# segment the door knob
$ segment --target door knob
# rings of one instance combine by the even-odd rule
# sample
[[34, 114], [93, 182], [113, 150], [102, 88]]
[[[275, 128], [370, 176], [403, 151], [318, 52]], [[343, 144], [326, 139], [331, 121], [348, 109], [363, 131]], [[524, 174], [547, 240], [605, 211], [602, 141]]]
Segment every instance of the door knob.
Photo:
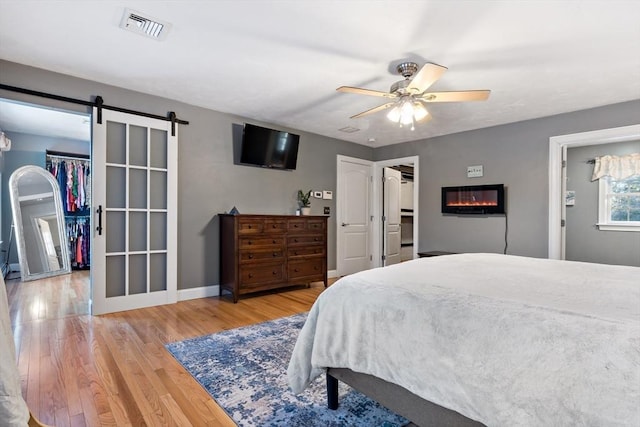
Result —
[[348, 224], [343, 222], [341, 225], [344, 227], [350, 225]]

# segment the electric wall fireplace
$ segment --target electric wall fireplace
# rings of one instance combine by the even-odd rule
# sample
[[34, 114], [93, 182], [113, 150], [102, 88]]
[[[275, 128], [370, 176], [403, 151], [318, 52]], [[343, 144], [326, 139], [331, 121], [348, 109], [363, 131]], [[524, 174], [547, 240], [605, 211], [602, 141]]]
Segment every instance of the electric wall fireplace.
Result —
[[486, 185], [447, 187], [442, 187], [442, 214], [462, 215], [471, 214], [505, 214], [505, 207], [504, 184], [496, 184], [494, 185]]

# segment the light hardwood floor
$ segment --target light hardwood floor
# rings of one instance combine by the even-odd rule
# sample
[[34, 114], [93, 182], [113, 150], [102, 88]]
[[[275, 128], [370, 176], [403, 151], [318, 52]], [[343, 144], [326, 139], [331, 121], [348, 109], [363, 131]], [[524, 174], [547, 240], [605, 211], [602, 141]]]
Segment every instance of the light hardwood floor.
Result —
[[234, 305], [228, 297], [191, 300], [175, 304], [92, 317], [88, 313], [89, 272], [84, 271], [54, 278], [28, 282], [7, 279], [7, 288], [23, 394], [32, 413], [44, 423], [58, 427], [71, 426], [235, 426], [218, 405], [164, 348], [164, 344], [307, 311], [324, 288], [323, 283], [313, 283], [310, 288], [295, 288], [287, 291], [245, 298]]

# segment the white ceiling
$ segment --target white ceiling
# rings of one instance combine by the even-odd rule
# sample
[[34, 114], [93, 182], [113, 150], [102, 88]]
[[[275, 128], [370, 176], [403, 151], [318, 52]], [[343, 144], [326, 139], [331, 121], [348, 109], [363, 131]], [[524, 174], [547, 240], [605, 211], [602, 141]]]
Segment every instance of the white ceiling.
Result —
[[[636, 99], [640, 99], [640, 0], [471, 1], [449, 0], [396, 1], [318, 0], [48, 1], [0, 0], [0, 58], [156, 95], [263, 122], [373, 146], [380, 146], [535, 118]], [[489, 101], [428, 105], [434, 120], [416, 126], [415, 131], [395, 126], [382, 112], [355, 120], [348, 117], [386, 102], [380, 98], [335, 92], [340, 85], [356, 86], [385, 91], [400, 78], [394, 71], [396, 64], [408, 59], [421, 63], [433, 62], [450, 68], [430, 90], [491, 89]], [[165, 41], [156, 41], [118, 28], [125, 7], [173, 24]], [[347, 126], [361, 129], [353, 134], [338, 131]], [[113, 98], [108, 104], [120, 105]]]
[[42, 135], [50, 137], [85, 141], [89, 142], [91, 137], [91, 117], [87, 115], [47, 108], [38, 108], [31, 105], [18, 102], [14, 102], [0, 99], [0, 130], [31, 134], [36, 135]]

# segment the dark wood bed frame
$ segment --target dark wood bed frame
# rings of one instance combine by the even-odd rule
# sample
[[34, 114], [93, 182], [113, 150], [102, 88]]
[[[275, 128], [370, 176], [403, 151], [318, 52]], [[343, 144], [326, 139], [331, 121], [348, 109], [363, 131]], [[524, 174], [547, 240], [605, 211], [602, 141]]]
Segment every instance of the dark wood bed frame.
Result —
[[394, 412], [406, 418], [418, 426], [427, 426], [476, 427], [485, 425], [468, 418], [459, 413], [428, 401], [399, 386], [368, 374], [358, 373], [346, 368], [328, 368], [326, 376], [328, 405], [329, 409], [337, 409], [339, 405], [338, 398], [338, 381], [342, 381], [357, 390], [363, 393]]

